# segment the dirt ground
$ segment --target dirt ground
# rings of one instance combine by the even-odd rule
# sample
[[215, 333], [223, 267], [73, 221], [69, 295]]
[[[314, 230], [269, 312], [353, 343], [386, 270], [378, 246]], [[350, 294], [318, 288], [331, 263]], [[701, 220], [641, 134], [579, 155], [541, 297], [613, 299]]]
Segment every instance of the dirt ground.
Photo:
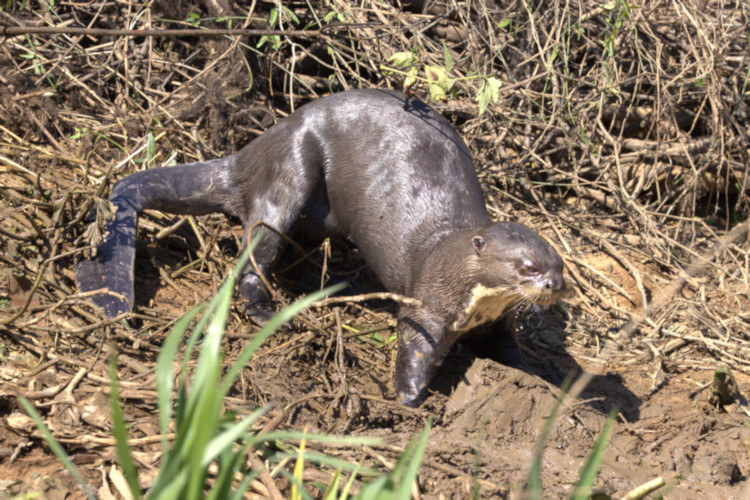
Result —
[[[581, 393], [565, 399], [542, 456], [544, 498], [568, 497], [612, 407], [617, 419], [596, 484], [599, 491], [618, 498], [652, 479], [664, 478], [663, 498], [750, 498], [750, 423], [745, 396], [750, 390], [750, 239], [747, 232], [750, 117], [748, 6], [742, 3], [670, 2], [608, 8], [595, 4], [457, 2], [332, 3], [289, 2], [281, 27], [299, 29], [318, 18], [327, 28], [314, 35], [288, 35], [258, 46], [259, 36], [131, 36], [76, 33], [5, 36], [0, 56], [0, 499], [35, 493], [50, 499], [83, 497], [21, 408], [15, 394], [30, 398], [84, 476], [103, 499], [114, 489], [111, 467], [116, 463], [109, 418], [107, 358], [116, 354], [124, 403], [143, 486], [155, 476], [160, 454], [153, 368], [160, 346], [176, 318], [215, 293], [237, 256], [243, 229], [220, 215], [190, 218], [152, 212], [141, 219], [136, 267], [136, 311], [130, 324], [109, 321], [76, 290], [73, 267], [97, 242], [86, 221], [117, 179], [141, 169], [231, 154], [302, 104], [327, 93], [357, 87], [403, 88], [403, 76], [380, 69], [392, 53], [411, 50], [420, 56], [419, 75], [429, 74], [424, 64], [447, 67], [445, 51], [453, 51], [456, 95], [433, 105], [456, 126], [472, 152], [492, 218], [524, 222], [546, 237], [564, 258], [568, 293], [556, 305], [519, 311], [519, 338], [531, 371], [587, 372], [594, 377]], [[406, 408], [393, 401], [394, 341], [397, 306], [385, 300], [311, 309], [277, 332], [247, 366], [226, 405], [242, 415], [261, 404], [270, 406], [263, 430], [279, 428], [383, 437], [383, 446], [363, 449], [315, 445], [312, 449], [379, 468], [394, 464], [407, 442], [432, 417], [433, 426], [419, 478], [420, 498], [506, 498], [523, 487], [536, 443], [561, 390], [537, 376], [473, 356], [459, 346], [448, 356], [421, 408]], [[227, 26], [266, 29], [273, 3], [218, 1], [197, 5], [182, 1], [8, 6], [0, 11], [0, 26], [56, 26], [153, 29]], [[347, 295], [378, 290], [375, 281], [355, 249], [335, 246], [312, 251], [312, 262], [276, 270], [280, 307], [325, 282], [349, 281]], [[258, 328], [234, 309], [225, 344], [229, 363]], [[715, 369], [729, 366], [738, 384], [723, 404], [710, 403]], [[476, 96], [489, 73], [502, 80], [498, 99], [480, 116]], [[333, 470], [310, 467], [304, 479], [329, 482]], [[288, 496], [290, 485], [277, 475], [279, 489]], [[252, 492], [260, 499], [269, 494], [259, 483]], [[426, 84], [412, 90], [427, 99]]]

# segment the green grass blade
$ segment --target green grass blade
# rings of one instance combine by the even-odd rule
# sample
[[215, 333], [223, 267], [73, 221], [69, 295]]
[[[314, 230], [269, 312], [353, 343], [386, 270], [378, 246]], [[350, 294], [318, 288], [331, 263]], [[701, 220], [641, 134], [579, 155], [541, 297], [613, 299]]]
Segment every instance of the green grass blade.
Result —
[[205, 331], [212, 317], [212, 313], [215, 306], [214, 299], [206, 305], [201, 317], [195, 325], [191, 334], [186, 342], [182, 357], [181, 374], [181, 383], [183, 386], [189, 372], [188, 368], [188, 364], [191, 359], [199, 339]]
[[409, 500], [411, 496], [411, 488], [417, 476], [418, 471], [426, 446], [432, 421], [429, 419], [420, 437], [414, 436], [409, 442], [394, 468], [388, 473], [377, 478], [362, 488], [355, 498], [359, 500]]
[[212, 439], [205, 448], [201, 462], [202, 466], [208, 466], [212, 460], [217, 457], [227, 449], [231, 447], [234, 442], [246, 433], [246, 429], [265, 413], [266, 408], [259, 408], [238, 422], [232, 425], [226, 430]]
[[194, 415], [190, 420], [191, 424], [187, 430], [186, 445], [184, 450], [186, 454], [184, 457], [190, 471], [190, 476], [188, 480], [187, 500], [196, 500], [200, 497], [207, 472], [202, 461], [202, 452], [215, 433], [220, 421], [223, 399], [219, 397], [214, 388], [218, 385], [220, 378], [221, 363], [217, 363], [214, 371], [206, 371], [201, 383], [205, 385], [194, 400], [196, 404]]
[[205, 404], [210, 400], [216, 400], [210, 392], [215, 392], [221, 373], [221, 367], [223, 360], [223, 354], [221, 350], [221, 336], [216, 336], [211, 332], [212, 328], [209, 324], [208, 332], [201, 347], [200, 355], [193, 374], [191, 386], [187, 398], [187, 412], [189, 415], [198, 412], [205, 412], [205, 408], [201, 408], [200, 405]]
[[426, 447], [432, 422], [432, 418], [429, 418], [413, 453], [408, 457], [406, 462], [407, 466], [401, 482], [397, 497], [408, 500], [410, 498], [411, 488], [416, 480], [418, 472]]
[[179, 473], [169, 478], [164, 487], [157, 489], [154, 486], [147, 496], [148, 500], [184, 500], [184, 492], [188, 478], [188, 469], [182, 469]]
[[617, 411], [614, 407], [610, 412], [601, 432], [595, 443], [591, 453], [586, 463], [583, 468], [573, 493], [572, 500], [585, 500], [590, 497], [592, 486], [596, 477], [608, 442], [614, 427]]
[[[249, 259], [250, 247], [242, 255], [237, 264], [221, 286], [217, 294], [210, 302], [204, 314], [204, 318], [210, 317], [210, 321], [206, 326], [196, 368], [193, 375], [191, 394], [202, 394], [204, 390], [215, 391], [216, 387], [216, 376], [221, 370], [221, 364], [223, 360], [223, 354], [221, 350], [221, 343], [226, 326], [236, 280]], [[188, 342], [190, 348], [186, 347], [186, 353], [183, 362], [186, 362], [193, 348], [196, 337], [195, 332], [203, 331], [203, 321], [200, 321]], [[197, 402], [198, 398], [190, 397], [188, 401], [188, 414]]]
[[[187, 340], [182, 359], [178, 392], [178, 401], [174, 411], [177, 436], [169, 452], [165, 453], [163, 462], [150, 493], [159, 498], [177, 491], [185, 498], [198, 498], [201, 494], [207, 472], [200, 467], [204, 449], [214, 436], [220, 423], [223, 401], [215, 391], [221, 377], [223, 354], [221, 350], [221, 343], [231, 301], [235, 282], [249, 257], [249, 249], [244, 252], [235, 268], [226, 279], [216, 296], [207, 305], [195, 308], [188, 313], [189, 318], [181, 318], [168, 338], [166, 352], [159, 360], [160, 380], [164, 387], [161, 397], [160, 408], [168, 408], [171, 395], [172, 364], [187, 326], [201, 310], [202, 314]], [[188, 363], [201, 338], [201, 348], [188, 393], [187, 389]], [[165, 433], [169, 425], [169, 416], [160, 415], [160, 425]], [[184, 481], [177, 490], [173, 483], [176, 476]]]
[[[344, 471], [355, 471], [364, 476], [377, 476], [383, 473], [375, 469], [368, 468], [364, 468], [359, 464], [354, 464], [345, 460], [320, 453], [305, 451], [305, 460], [309, 462]], [[278, 462], [288, 459], [295, 459], [299, 454], [295, 451], [291, 451], [274, 454], [271, 461]]]
[[182, 368], [183, 380], [188, 372], [187, 368], [187, 364], [192, 357], [192, 354], [199, 338], [207, 329], [209, 322], [213, 320], [213, 315], [220, 305], [224, 305], [225, 314], [228, 314], [228, 310], [233, 293], [235, 283], [241, 272], [245, 267], [249, 259], [250, 251], [256, 247], [261, 235], [258, 235], [253, 241], [250, 246], [243, 251], [237, 263], [225, 280], [216, 296], [209, 303], [201, 318], [196, 325], [186, 344], [183, 356], [183, 364]]
[[293, 500], [302, 500], [303, 486], [303, 479], [305, 463], [305, 450], [306, 440], [302, 440], [300, 443], [296, 458], [292, 476], [294, 478], [294, 482], [292, 485], [290, 498]]
[[361, 459], [356, 468], [352, 472], [349, 479], [346, 484], [339, 497], [339, 500], [344, 500], [349, 498], [349, 493], [362, 467], [362, 461]]
[[19, 401], [28, 415], [33, 419], [37, 427], [42, 434], [49, 447], [73, 477], [90, 500], [96, 500], [96, 496], [91, 491], [88, 484], [84, 481], [60, 444], [55, 439], [43, 421], [40, 415], [29, 401], [21, 395], [17, 395]]
[[178, 320], [161, 348], [157, 361], [155, 376], [156, 380], [157, 400], [159, 411], [159, 421], [162, 438], [162, 452], [166, 455], [168, 448], [167, 435], [169, 431], [169, 421], [172, 412], [171, 399], [174, 386], [173, 371], [173, 366], [176, 359], [179, 346], [189, 325], [195, 317], [205, 308], [206, 304], [200, 304], [192, 309]]
[[[294, 475], [284, 468], [279, 469], [279, 474], [285, 477], [293, 487], [296, 486], [296, 491], [298, 494], [297, 498], [299, 499], [300, 495], [304, 500], [313, 500], [312, 496], [303, 488], [303, 486]], [[289, 499], [293, 500], [293, 497], [290, 496]]]
[[[219, 425], [223, 406], [223, 398], [215, 391], [220, 382], [223, 363], [223, 353], [221, 345], [228, 317], [235, 281], [238, 274], [236, 267], [220, 289], [217, 295], [211, 302], [205, 314], [212, 316], [202, 340], [200, 352], [192, 379], [191, 390], [187, 398], [185, 419], [182, 426], [185, 434], [184, 447], [181, 454], [190, 471], [187, 487], [187, 499], [191, 500], [199, 498], [202, 494], [202, 489], [206, 475], [206, 466], [203, 462], [203, 451], [214, 436]], [[242, 258], [237, 268], [243, 265]]]
[[[244, 493], [249, 489], [251, 482], [259, 476], [261, 472], [259, 469], [252, 471], [244, 477], [233, 494], [226, 499], [229, 500], [242, 500], [244, 497]], [[241, 454], [243, 458], [246, 454], [246, 452]]]
[[546, 420], [534, 449], [532, 456], [532, 465], [529, 471], [527, 479], [528, 497], [532, 500], [542, 500], [541, 474], [543, 453], [550, 434], [555, 422], [564, 397], [567, 393], [573, 381], [572, 377], [568, 376], [563, 383], [561, 388], [561, 392], [554, 405], [547, 420]]
[[[190, 471], [187, 487], [187, 499], [191, 500], [199, 498], [202, 494], [202, 488], [205, 481], [207, 464], [211, 461], [204, 462], [204, 456], [207, 456], [206, 449], [214, 437], [219, 426], [223, 408], [223, 393], [216, 391], [221, 379], [223, 363], [223, 353], [221, 345], [228, 318], [235, 283], [249, 256], [249, 248], [243, 255], [220, 289], [217, 295], [209, 305], [207, 313], [212, 316], [204, 334], [197, 364], [193, 374], [190, 394], [187, 399], [187, 412], [185, 422], [193, 422], [185, 430], [185, 446], [182, 452]], [[212, 459], [219, 454], [210, 452]]]
[[[162, 466], [149, 494], [149, 498], [161, 498], [199, 499], [208, 494], [210, 498], [225, 498], [229, 496], [235, 475], [243, 463], [235, 444], [239, 440], [243, 441], [243, 455], [253, 446], [275, 439], [298, 439], [297, 434], [278, 431], [276, 435], [256, 437], [248, 434], [247, 430], [265, 410], [259, 409], [235, 423], [227, 423], [222, 400], [258, 346], [280, 326], [313, 302], [333, 291], [342, 288], [344, 284], [311, 295], [286, 308], [269, 321], [245, 348], [222, 380], [223, 360], [222, 340], [227, 323], [235, 283], [249, 256], [249, 250], [244, 252], [234, 270], [227, 276], [218, 293], [208, 304], [195, 308], [177, 322], [164, 345], [157, 364], [159, 392], [159, 407], [165, 415], [160, 415], [160, 426], [163, 433], [168, 433], [170, 420], [170, 404], [174, 387], [172, 369], [177, 358], [180, 344], [190, 324], [200, 315], [185, 344], [177, 395], [178, 401], [173, 411], [176, 424], [176, 439], [164, 456]], [[210, 490], [206, 490], [207, 467], [218, 460], [220, 471]], [[197, 361], [192, 371], [188, 390], [188, 363], [198, 349]], [[350, 441], [361, 443], [380, 441], [357, 438]], [[317, 439], [309, 434], [298, 433], [308, 439]], [[341, 442], [342, 438], [331, 438], [336, 442]], [[169, 444], [163, 441], [164, 450]]]
[[205, 497], [205, 500], [225, 500], [230, 494], [232, 485], [234, 481], [234, 475], [239, 469], [244, 459], [244, 454], [238, 453], [231, 448], [223, 450], [219, 459], [219, 470], [214, 479], [212, 488]]
[[388, 494], [392, 490], [388, 487], [391, 486], [391, 480], [388, 474], [384, 474], [363, 487], [355, 497], [355, 500], [374, 500], [378, 498], [382, 495]]
[[326, 489], [322, 496], [322, 500], [336, 500], [336, 494], [338, 491], [341, 478], [341, 470], [337, 469], [334, 476], [328, 484]]
[[247, 345], [227, 372], [223, 383], [219, 391], [222, 397], [226, 395], [234, 382], [259, 346], [269, 337], [282, 325], [290, 320], [297, 314], [314, 302], [323, 298], [328, 295], [340, 290], [347, 285], [341, 283], [309, 295], [288, 306], [278, 313], [270, 320], [264, 326]]
[[[183, 468], [183, 463], [180, 459], [183, 447], [175, 443], [174, 447], [170, 450], [169, 454], [164, 456], [158, 474], [147, 495], [148, 499], [155, 498], [161, 500], [170, 499], [179, 497], [175, 495], [184, 490], [188, 477], [187, 470]], [[177, 493], [170, 493], [176, 491]]]
[[258, 447], [263, 443], [278, 440], [298, 440], [305, 439], [309, 442], [317, 442], [344, 445], [372, 446], [382, 444], [382, 439], [376, 437], [360, 436], [340, 436], [306, 433], [300, 431], [273, 431], [260, 435], [251, 437], [252, 445]]
[[111, 357], [109, 365], [110, 379], [110, 402], [113, 426], [113, 435], [115, 439], [117, 453], [119, 463], [122, 468], [132, 496], [137, 500], [141, 499], [141, 491], [138, 482], [138, 478], [137, 471], [134, 464], [131, 451], [127, 441], [128, 434], [123, 413], [120, 399], [118, 393], [119, 389], [118, 387], [117, 366], [115, 357]]

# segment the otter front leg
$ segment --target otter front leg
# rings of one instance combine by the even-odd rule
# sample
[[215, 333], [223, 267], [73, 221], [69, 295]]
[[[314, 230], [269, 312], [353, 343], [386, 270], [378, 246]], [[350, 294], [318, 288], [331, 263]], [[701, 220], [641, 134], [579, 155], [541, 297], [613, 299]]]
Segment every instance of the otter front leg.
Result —
[[512, 311], [493, 323], [477, 327], [470, 332], [462, 339], [462, 343], [474, 352], [475, 356], [493, 359], [507, 366], [519, 368], [525, 365], [521, 352], [516, 330], [516, 312]]
[[441, 322], [431, 318], [421, 310], [406, 308], [399, 314], [398, 327], [398, 349], [396, 365], [396, 394], [399, 401], [408, 406], [418, 406], [422, 401], [425, 389], [450, 348], [456, 341], [455, 336], [440, 326]]

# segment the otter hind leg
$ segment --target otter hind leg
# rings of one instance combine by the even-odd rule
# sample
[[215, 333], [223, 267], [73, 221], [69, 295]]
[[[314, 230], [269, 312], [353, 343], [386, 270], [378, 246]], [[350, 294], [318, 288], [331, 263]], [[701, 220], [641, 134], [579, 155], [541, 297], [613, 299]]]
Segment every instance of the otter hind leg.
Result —
[[[298, 175], [282, 187], [272, 188], [252, 202], [253, 207], [245, 218], [245, 234], [243, 243], [248, 244], [260, 235], [253, 256], [260, 272], [268, 279], [275, 263], [284, 246], [284, 240], [275, 232], [263, 227], [254, 230], [252, 235], [248, 233], [257, 223], [261, 222], [283, 234], [290, 235], [297, 233], [299, 229], [300, 216], [304, 213], [309, 222], [323, 226], [323, 220], [316, 216], [308, 217], [309, 213], [328, 212], [327, 199], [320, 193], [326, 193], [322, 175]], [[242, 308], [247, 316], [257, 323], [262, 324], [269, 320], [276, 312], [268, 290], [256, 271], [252, 263], [248, 263], [240, 278], [239, 291]], [[278, 175], [277, 183], [283, 183], [284, 176]], [[320, 227], [315, 233], [323, 233], [324, 228]]]

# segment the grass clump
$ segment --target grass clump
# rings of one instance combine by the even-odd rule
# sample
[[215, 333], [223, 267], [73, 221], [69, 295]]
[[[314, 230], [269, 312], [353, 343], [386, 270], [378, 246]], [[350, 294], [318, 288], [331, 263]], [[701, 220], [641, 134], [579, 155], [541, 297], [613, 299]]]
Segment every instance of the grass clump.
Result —
[[[302, 479], [305, 466], [309, 463], [331, 467], [336, 471], [327, 485], [323, 485], [324, 498], [396, 499], [409, 497], [426, 444], [430, 425], [426, 426], [419, 439], [413, 439], [392, 471], [384, 473], [322, 454], [306, 451], [306, 443], [313, 441], [352, 445], [374, 445], [380, 442], [377, 438], [318, 435], [295, 431], [278, 431], [257, 435], [249, 430], [265, 412], [265, 408], [258, 408], [242, 418], [224, 410], [223, 401], [241, 371], [261, 344], [282, 325], [311, 304], [343, 286], [339, 285], [308, 295], [281, 311], [260, 330], [226, 371], [221, 344], [227, 321], [235, 283], [249, 256], [246, 251], [213, 300], [197, 306], [178, 320], [161, 349], [156, 368], [157, 396], [163, 455], [157, 476], [146, 492], [140, 485], [136, 468], [127, 439], [128, 431], [118, 395], [117, 368], [113, 359], [110, 364], [111, 387], [110, 398], [114, 434], [118, 459], [129, 490], [120, 492], [135, 499], [240, 499], [263, 470], [248, 469], [248, 454], [261, 450], [269, 454], [264, 457], [269, 464], [295, 458], [294, 472], [280, 471], [292, 485], [291, 498], [310, 498]], [[32, 405], [20, 395], [22, 405], [35, 421], [52, 450], [70, 472], [89, 498], [96, 498], [63, 449], [48, 430]], [[351, 491], [357, 477], [376, 477], [353, 497]], [[339, 491], [343, 471], [352, 473], [343, 490]], [[175, 398], [173, 369], [178, 362], [180, 366]], [[288, 441], [299, 442], [299, 447], [290, 448], [279, 443]], [[191, 371], [187, 367], [197, 350], [197, 362]], [[179, 348], [186, 337], [185, 345], [180, 361]], [[195, 327], [188, 329], [197, 317]], [[274, 453], [270, 449], [282, 449]]]

